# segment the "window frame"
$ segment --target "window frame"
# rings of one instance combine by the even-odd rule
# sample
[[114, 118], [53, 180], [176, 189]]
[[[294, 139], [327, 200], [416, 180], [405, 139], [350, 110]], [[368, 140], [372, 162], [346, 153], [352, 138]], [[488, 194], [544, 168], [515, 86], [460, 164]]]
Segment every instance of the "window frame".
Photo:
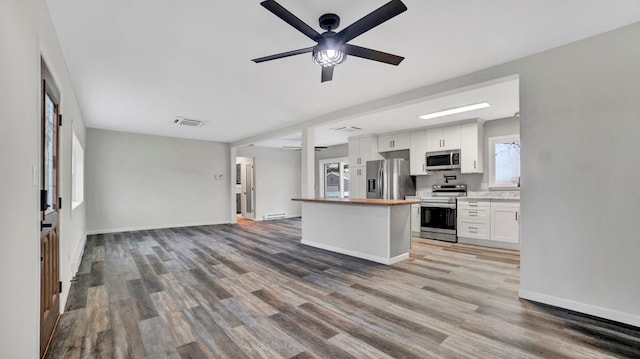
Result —
[[325, 179], [324, 166], [329, 163], [340, 163], [340, 167], [339, 171], [340, 175], [340, 198], [349, 198], [349, 196], [345, 196], [344, 183], [343, 174], [344, 168], [344, 164], [349, 165], [348, 157], [340, 157], [336, 158], [331, 158], [323, 159], [319, 160], [319, 192], [320, 198], [325, 198]]
[[84, 187], [85, 177], [85, 150], [83, 145], [76, 133], [72, 130], [72, 163], [71, 167], [72, 189], [71, 196], [72, 210], [76, 208], [84, 202], [85, 186]]
[[[520, 183], [508, 184], [495, 184], [496, 176], [495, 169], [496, 171], [495, 160], [495, 143], [514, 142], [518, 142], [521, 149], [521, 143], [519, 134], [510, 134], [512, 135], [497, 136], [488, 138], [488, 148], [489, 176], [489, 181], [488, 186], [490, 190], [520, 190]], [[519, 161], [521, 166], [521, 153], [520, 155]], [[521, 178], [521, 172], [519, 177]]]

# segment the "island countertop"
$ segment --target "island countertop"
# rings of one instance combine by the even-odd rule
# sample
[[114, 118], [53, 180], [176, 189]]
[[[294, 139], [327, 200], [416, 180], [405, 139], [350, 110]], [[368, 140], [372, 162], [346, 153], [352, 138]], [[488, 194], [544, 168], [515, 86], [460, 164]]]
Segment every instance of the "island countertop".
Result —
[[421, 203], [421, 200], [400, 200], [378, 199], [361, 199], [339, 198], [292, 198], [293, 201], [310, 202], [327, 203], [334, 204], [357, 205], [389, 206], [408, 205]]

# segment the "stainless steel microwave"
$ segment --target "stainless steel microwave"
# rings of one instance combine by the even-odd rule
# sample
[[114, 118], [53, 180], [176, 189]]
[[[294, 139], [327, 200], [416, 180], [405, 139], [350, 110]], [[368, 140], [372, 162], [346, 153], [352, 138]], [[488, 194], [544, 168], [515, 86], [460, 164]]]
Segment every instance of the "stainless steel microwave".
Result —
[[448, 150], [450, 151], [428, 152], [426, 154], [426, 171], [445, 170], [458, 169], [461, 167], [460, 162], [460, 150]]

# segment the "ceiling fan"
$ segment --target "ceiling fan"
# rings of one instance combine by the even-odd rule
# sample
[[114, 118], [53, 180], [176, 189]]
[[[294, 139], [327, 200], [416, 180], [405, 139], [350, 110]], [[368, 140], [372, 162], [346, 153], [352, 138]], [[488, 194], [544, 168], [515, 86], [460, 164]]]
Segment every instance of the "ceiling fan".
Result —
[[320, 27], [326, 31], [321, 34], [312, 28], [279, 4], [273, 0], [267, 0], [260, 3], [265, 8], [317, 43], [315, 46], [290, 51], [254, 59], [252, 61], [258, 63], [311, 52], [314, 61], [322, 66], [321, 82], [332, 81], [334, 67], [345, 61], [348, 54], [349, 55], [394, 65], [398, 65], [404, 57], [354, 45], [348, 44], [349, 41], [379, 25], [407, 10], [407, 8], [401, 0], [393, 0], [355, 22], [337, 33], [333, 31], [338, 28], [340, 21], [340, 16], [331, 13], [320, 16], [319, 21]]

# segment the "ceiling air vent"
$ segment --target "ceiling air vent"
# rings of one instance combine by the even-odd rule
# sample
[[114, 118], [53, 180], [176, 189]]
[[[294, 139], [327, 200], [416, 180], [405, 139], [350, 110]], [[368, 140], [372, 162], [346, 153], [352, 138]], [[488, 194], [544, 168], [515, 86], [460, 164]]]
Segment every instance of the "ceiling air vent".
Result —
[[195, 127], [199, 127], [204, 125], [204, 122], [199, 120], [187, 119], [188, 118], [177, 117], [173, 122], [174, 124], [182, 126]]
[[339, 126], [341, 127], [337, 127], [330, 129], [334, 131], [349, 132], [355, 132], [361, 130], [362, 130], [362, 128], [354, 126]]

